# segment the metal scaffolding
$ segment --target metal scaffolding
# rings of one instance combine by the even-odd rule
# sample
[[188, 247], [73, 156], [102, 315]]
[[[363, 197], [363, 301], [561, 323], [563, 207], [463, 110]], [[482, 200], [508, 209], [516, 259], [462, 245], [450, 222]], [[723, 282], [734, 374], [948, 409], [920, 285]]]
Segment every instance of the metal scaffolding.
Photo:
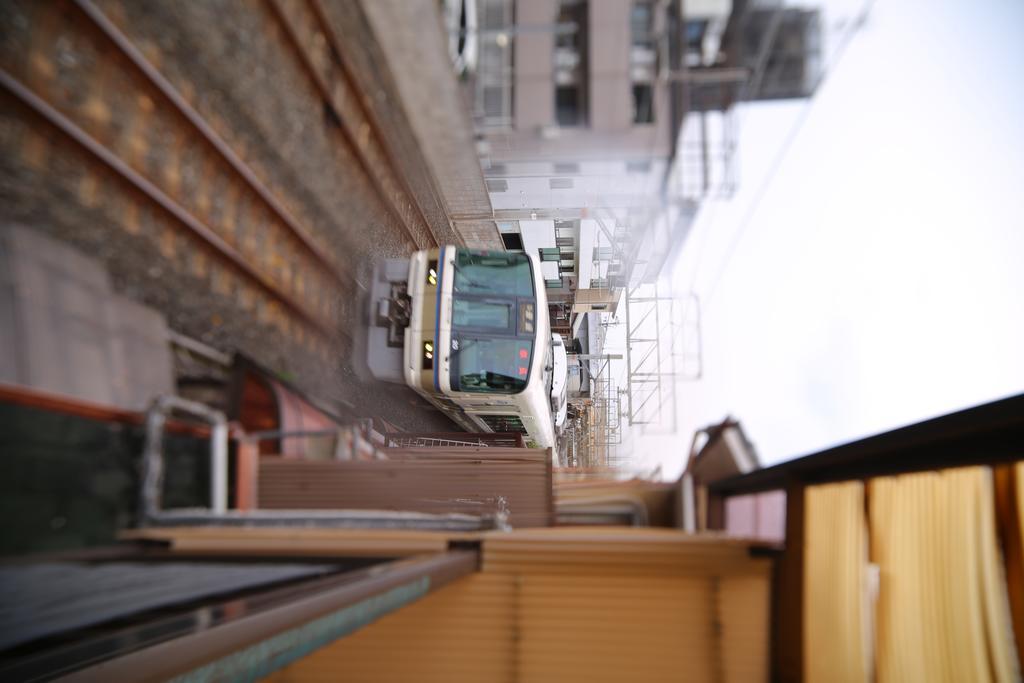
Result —
[[675, 423], [675, 355], [670, 348], [663, 348], [661, 338], [663, 334], [670, 334], [674, 325], [672, 298], [659, 295], [657, 284], [641, 283], [627, 287], [625, 298], [626, 328], [627, 398], [627, 416], [630, 425], [663, 425], [666, 417], [670, 419], [673, 431]]
[[582, 360], [597, 362], [597, 370], [591, 378], [591, 403], [587, 447], [589, 447], [591, 464], [598, 466], [618, 465], [617, 446], [622, 443], [620, 401], [620, 394], [611, 372], [610, 361], [623, 359], [621, 354], [585, 354], [578, 357]]

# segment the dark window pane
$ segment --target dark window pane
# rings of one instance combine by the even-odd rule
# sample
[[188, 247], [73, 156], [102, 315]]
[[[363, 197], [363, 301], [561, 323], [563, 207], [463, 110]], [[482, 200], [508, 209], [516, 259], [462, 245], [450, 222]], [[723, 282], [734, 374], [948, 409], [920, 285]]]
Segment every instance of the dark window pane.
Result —
[[699, 51], [701, 46], [708, 23], [706, 20], [691, 20], [686, 22], [685, 28], [686, 40], [688, 47]]
[[557, 21], [558, 27], [555, 38], [556, 48], [579, 50], [581, 41], [581, 30], [585, 26], [586, 12], [586, 3], [580, 0], [563, 0], [559, 4]]
[[633, 5], [631, 15], [631, 37], [633, 46], [648, 47], [653, 46], [653, 8], [651, 4], [647, 2], [638, 2]]
[[501, 236], [504, 247], [508, 250], [517, 250], [521, 251], [524, 248], [521, 235], [520, 233], [502, 233]]
[[638, 83], [633, 85], [632, 89], [633, 93], [633, 119], [634, 123], [641, 124], [651, 123], [654, 121], [653, 100], [653, 89], [650, 84], [642, 83]]
[[581, 124], [581, 119], [580, 92], [578, 86], [563, 86], [556, 88], [556, 116], [558, 124], [564, 126], [575, 126]]

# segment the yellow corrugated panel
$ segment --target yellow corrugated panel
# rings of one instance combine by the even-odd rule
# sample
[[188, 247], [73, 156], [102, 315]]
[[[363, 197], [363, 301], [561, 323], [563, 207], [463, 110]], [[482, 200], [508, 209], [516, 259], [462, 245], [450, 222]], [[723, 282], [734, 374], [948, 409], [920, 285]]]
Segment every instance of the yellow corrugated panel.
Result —
[[504, 534], [489, 534], [484, 544], [483, 563], [484, 571], [507, 573], [540, 573], [576, 576], [599, 575], [640, 575], [662, 574], [715, 576], [748, 572], [756, 565], [749, 557], [749, 542], [734, 541], [720, 537], [704, 537], [666, 529], [590, 528], [567, 527], [543, 530], [522, 530]]
[[808, 487], [805, 491], [804, 620], [804, 674], [807, 681], [847, 681], [859, 683], [869, 679], [869, 645], [866, 573], [867, 543], [864, 515], [864, 491], [862, 482], [842, 483]]
[[770, 599], [769, 567], [765, 565], [762, 575], [734, 575], [721, 578], [716, 592], [718, 603], [718, 618], [721, 628], [721, 642], [719, 647], [724, 681], [749, 683], [768, 680], [769, 666]]
[[701, 578], [601, 577], [576, 578], [565, 576], [529, 575], [521, 577], [519, 592], [519, 680], [528, 683], [571, 681], [679, 681], [684, 671], [688, 680], [714, 681], [714, 597], [710, 580]]
[[304, 682], [394, 682], [423, 681], [480, 683], [514, 681], [516, 672], [514, 651], [515, 633], [514, 578], [506, 576], [476, 574], [459, 580], [327, 647], [271, 676], [268, 680], [279, 683]]
[[748, 545], [725, 539], [693, 539], [677, 532], [617, 528], [613, 530], [585, 529], [529, 530], [483, 536], [484, 572], [461, 580], [385, 618], [291, 666], [271, 679], [277, 681], [574, 681], [767, 681], [770, 562], [750, 557]]
[[880, 566], [880, 589], [877, 609], [878, 677], [880, 682], [911, 680], [948, 681], [1019, 681], [1006, 590], [996, 535], [992, 473], [988, 468], [974, 467], [873, 479], [870, 491], [870, 515], [873, 561]]

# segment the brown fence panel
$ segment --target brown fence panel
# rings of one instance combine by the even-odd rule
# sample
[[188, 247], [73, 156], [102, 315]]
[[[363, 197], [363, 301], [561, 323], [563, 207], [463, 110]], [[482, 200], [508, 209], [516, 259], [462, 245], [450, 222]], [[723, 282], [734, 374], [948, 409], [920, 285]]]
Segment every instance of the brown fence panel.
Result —
[[413, 449], [389, 450], [389, 459], [376, 461], [312, 461], [261, 458], [258, 501], [262, 509], [366, 509], [399, 510], [432, 513], [459, 513], [492, 515], [503, 509], [509, 513], [509, 523], [516, 527], [549, 526], [552, 522], [552, 494], [550, 482], [550, 454], [546, 449], [488, 448]]

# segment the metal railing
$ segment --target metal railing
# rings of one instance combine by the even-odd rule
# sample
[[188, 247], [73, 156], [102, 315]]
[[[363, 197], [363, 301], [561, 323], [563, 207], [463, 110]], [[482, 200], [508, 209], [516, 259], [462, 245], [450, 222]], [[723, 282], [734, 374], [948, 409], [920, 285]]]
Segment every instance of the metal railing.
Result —
[[489, 444], [481, 440], [458, 440], [439, 438], [411, 437], [407, 438], [394, 438], [390, 440], [389, 445], [393, 447], [489, 447]]
[[142, 464], [143, 468], [139, 515], [142, 523], [158, 518], [162, 513], [162, 494], [164, 467], [163, 454], [163, 437], [165, 424], [171, 410], [178, 410], [203, 419], [211, 424], [210, 447], [210, 511], [217, 516], [227, 512], [228, 490], [228, 423], [223, 413], [200, 403], [165, 394], [156, 398], [147, 412], [145, 423], [145, 441]]

